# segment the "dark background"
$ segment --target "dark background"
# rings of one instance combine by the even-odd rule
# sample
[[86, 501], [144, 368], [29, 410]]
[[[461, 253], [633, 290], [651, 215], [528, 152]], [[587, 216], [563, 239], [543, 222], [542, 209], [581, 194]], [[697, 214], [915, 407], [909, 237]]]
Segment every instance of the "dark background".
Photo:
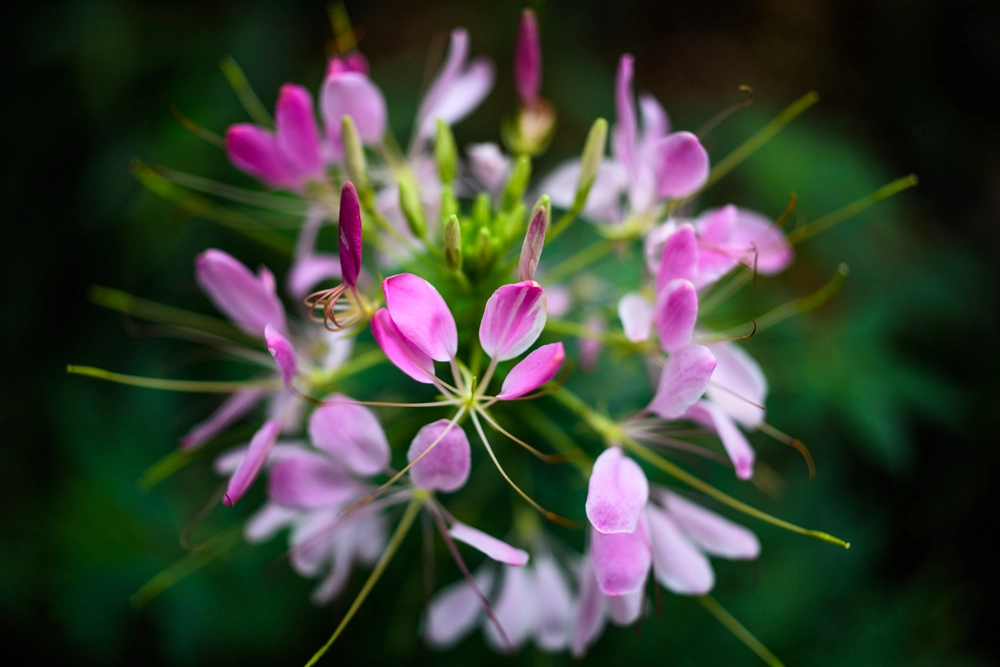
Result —
[[[772, 286], [774, 302], [816, 289], [843, 260], [852, 266], [849, 280], [835, 302], [748, 347], [770, 373], [772, 421], [807, 440], [820, 466], [817, 482], [805, 482], [801, 462], [774, 446], [762, 453], [788, 481], [787, 495], [764, 508], [852, 539], [850, 553], [757, 525], [765, 553], [753, 572], [720, 564], [717, 597], [788, 664], [990, 664], [1000, 653], [992, 611], [997, 599], [995, 494], [997, 465], [997, 261], [1000, 202], [1000, 135], [995, 97], [1000, 81], [1000, 23], [995, 2], [799, 1], [612, 3], [580, 0], [540, 4], [545, 70], [543, 90], [560, 112], [559, 133], [542, 167], [576, 152], [594, 116], [613, 118], [612, 84], [617, 57], [626, 50], [636, 56], [637, 85], [663, 101], [678, 129], [694, 129], [752, 84], [756, 103], [727, 121], [705, 141], [714, 162], [807, 89], [820, 91], [821, 102], [707, 195], [706, 206], [733, 200], [776, 216], [794, 189], [805, 220], [829, 212], [908, 172], [919, 174], [920, 186], [804, 245], [795, 268]], [[323, 2], [135, 2], [80, 0], [24, 6], [4, 26], [3, 180], [4, 398], [2, 402], [0, 612], [9, 655], [22, 646], [41, 659], [77, 664], [301, 664], [331, 631], [352, 597], [318, 610], [308, 602], [309, 581], [260, 574], [282, 547], [239, 548], [137, 612], [127, 599], [142, 583], [183, 554], [176, 537], [216, 484], [206, 470], [188, 471], [143, 495], [134, 482], [208, 406], [200, 399], [109, 385], [64, 375], [65, 363], [84, 363], [136, 374], [160, 375], [179, 364], [183, 346], [128, 335], [119, 317], [88, 303], [86, 289], [94, 283], [209, 312], [193, 281], [191, 258], [210, 244], [222, 246], [250, 264], [281, 261], [223, 229], [185, 216], [141, 187], [127, 172], [132, 158], [244, 184], [219, 151], [184, 132], [168, 112], [170, 102], [216, 132], [245, 117], [216, 65], [224, 54], [235, 56], [268, 107], [286, 79], [317, 87], [331, 31]], [[396, 136], [408, 137], [429, 49], [458, 24], [470, 28], [473, 53], [494, 57], [498, 85], [482, 109], [456, 129], [460, 141], [498, 139], [498, 124], [514, 103], [508, 71], [520, 3], [389, 2], [347, 3], [375, 78], [385, 90]], [[500, 660], [473, 637], [450, 654], [432, 654], [416, 640], [421, 582], [396, 563], [327, 661], [372, 662]], [[683, 664], [754, 664], [757, 659], [690, 601], [666, 596], [663, 618], [650, 617], [639, 630], [610, 630], [590, 654], [595, 661], [644, 660]], [[541, 665], [565, 662], [526, 650], [520, 660]]]

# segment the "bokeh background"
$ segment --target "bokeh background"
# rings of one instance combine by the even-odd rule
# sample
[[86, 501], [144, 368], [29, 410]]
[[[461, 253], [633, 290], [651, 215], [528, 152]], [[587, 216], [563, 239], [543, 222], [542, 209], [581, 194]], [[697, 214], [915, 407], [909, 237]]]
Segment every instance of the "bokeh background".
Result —
[[[612, 84], [617, 57], [627, 51], [637, 57], [637, 85], [662, 100], [677, 128], [694, 129], [740, 95], [739, 84], [753, 85], [756, 101], [712, 132], [705, 144], [716, 161], [796, 97], [815, 88], [822, 101], [705, 196], [704, 206], [733, 201], [777, 216], [794, 189], [804, 220], [831, 211], [911, 171], [921, 186], [805, 244], [792, 272], [761, 283], [733, 306], [736, 317], [818, 288], [843, 260], [852, 272], [836, 300], [746, 343], [771, 378], [770, 421], [808, 442], [820, 471], [810, 484], [800, 458], [772, 441], [756, 440], [762, 456], [785, 479], [785, 493], [774, 500], [739, 491], [768, 511], [851, 539], [849, 553], [755, 523], [765, 554], [755, 567], [719, 565], [718, 598], [788, 665], [986, 665], [1000, 658], [993, 609], [1000, 593], [996, 563], [997, 386], [997, 285], [1000, 143], [995, 94], [1000, 84], [1000, 23], [995, 2], [786, 0], [612, 3], [589, 0], [552, 0], [535, 5], [542, 25], [546, 95], [558, 108], [560, 129], [542, 168], [577, 152], [590, 123], [599, 114], [613, 119]], [[168, 112], [171, 103], [216, 132], [246, 117], [216, 65], [224, 54], [234, 55], [269, 108], [284, 80], [318, 86], [332, 33], [323, 2], [65, 0], [23, 5], [4, 24], [3, 178], [0, 187], [5, 248], [0, 470], [0, 614], [7, 650], [74, 665], [300, 664], [326, 639], [364, 579], [356, 573], [347, 596], [321, 610], [307, 602], [311, 583], [267, 565], [282, 553], [280, 539], [262, 548], [239, 547], [137, 611], [128, 598], [149, 578], [184, 554], [177, 537], [218, 484], [204, 467], [189, 469], [143, 494], [135, 482], [210, 405], [208, 399], [127, 388], [64, 375], [65, 363], [90, 364], [138, 374], [185, 373], [186, 346], [141, 335], [87, 300], [88, 285], [99, 284], [208, 313], [211, 309], [194, 284], [191, 260], [203, 248], [219, 244], [250, 264], [283, 260], [208, 221], [190, 218], [143, 188], [127, 171], [131, 158], [244, 184], [217, 149], [185, 132]], [[499, 122], [513, 107], [509, 65], [520, 2], [406, 2], [347, 2], [373, 73], [388, 97], [396, 136], [407, 137], [429, 53], [459, 24], [471, 30], [473, 53], [493, 56], [498, 66], [498, 86], [482, 109], [457, 127], [458, 140], [499, 140]], [[502, 663], [475, 635], [450, 653], [433, 653], [416, 638], [423, 587], [419, 569], [402, 557], [388, 573], [327, 660], [332, 664]], [[587, 658], [595, 663], [760, 664], [693, 601], [666, 595], [662, 618], [652, 615], [637, 629], [610, 629]], [[521, 663], [543, 665], [570, 662], [526, 649]], [[205, 530], [221, 530], [233, 519], [214, 515]]]

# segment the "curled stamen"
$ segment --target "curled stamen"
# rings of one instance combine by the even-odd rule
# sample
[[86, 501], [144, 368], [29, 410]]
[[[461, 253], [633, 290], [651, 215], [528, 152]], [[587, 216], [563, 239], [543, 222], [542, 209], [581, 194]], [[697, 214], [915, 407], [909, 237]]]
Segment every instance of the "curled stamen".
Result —
[[[325, 328], [330, 331], [337, 331], [347, 328], [358, 320], [349, 315], [345, 318], [337, 319], [337, 302], [349, 288], [346, 284], [342, 283], [336, 287], [311, 293], [304, 299], [304, 303], [307, 307], [310, 319], [316, 322], [322, 322]], [[322, 311], [322, 317], [318, 317], [315, 313], [318, 308]], [[334, 323], [332, 328], [330, 322]]]
[[737, 90], [747, 93], [746, 97], [726, 107], [720, 111], [702, 126], [695, 134], [701, 141], [717, 126], [730, 115], [736, 111], [753, 103], [754, 96], [754, 92], [750, 85], [745, 84], [741, 84]]
[[703, 339], [699, 342], [703, 344], [738, 341], [744, 341], [754, 336], [757, 332], [757, 323], [755, 319], [751, 318], [753, 329], [750, 333], [742, 336], [728, 336], [717, 338], [711, 338]]
[[764, 421], [757, 426], [761, 431], [767, 434], [776, 440], [794, 448], [800, 453], [805, 460], [809, 470], [809, 477], [811, 481], [815, 478], [815, 467], [813, 459], [809, 450], [803, 442], [784, 433]]
[[787, 205], [785, 210], [779, 218], [775, 220], [775, 225], [780, 228], [783, 228], [788, 221], [795, 210], [797, 205], [797, 193], [793, 191], [790, 193], [788, 205]]
[[476, 410], [493, 428], [524, 448], [537, 458], [542, 461], [549, 464], [562, 463], [568, 461], [572, 455], [571, 453], [557, 454], [545, 454], [502, 428], [491, 416], [482, 409]]
[[709, 382], [710, 387], [716, 388], [729, 394], [740, 400], [745, 402], [765, 412], [765, 407], [749, 399], [722, 385], [713, 382]]
[[204, 128], [194, 121], [181, 113], [175, 104], [172, 101], [169, 106], [171, 112], [174, 116], [182, 125], [187, 130], [197, 136], [220, 148], [225, 148], [225, 140], [219, 135]]

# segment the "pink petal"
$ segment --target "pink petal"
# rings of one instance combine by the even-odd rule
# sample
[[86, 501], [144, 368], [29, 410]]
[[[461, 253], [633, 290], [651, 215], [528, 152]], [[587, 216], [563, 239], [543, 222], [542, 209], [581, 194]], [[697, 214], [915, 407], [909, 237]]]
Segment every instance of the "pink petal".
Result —
[[255, 544], [269, 540], [279, 531], [292, 525], [302, 515], [298, 509], [287, 508], [272, 502], [266, 502], [247, 522], [244, 529], [244, 536], [248, 543]]
[[642, 138], [641, 142], [644, 150], [650, 149], [658, 145], [660, 140], [669, 132], [670, 122], [666, 112], [662, 106], [652, 95], [642, 94], [639, 98], [639, 107], [642, 120]]
[[333, 156], [339, 160], [342, 150], [340, 135], [343, 116], [350, 116], [354, 122], [363, 143], [370, 145], [378, 145], [384, 135], [387, 125], [387, 113], [385, 100], [380, 90], [365, 74], [357, 72], [340, 72], [328, 75], [324, 83], [321, 95], [321, 110], [327, 133], [332, 145]]
[[695, 193], [706, 183], [709, 173], [709, 158], [707, 152], [694, 134], [687, 132], [679, 132], [668, 135], [662, 142], [657, 182], [659, 197], [673, 199], [685, 197]]
[[[518, 648], [529, 638], [536, 628], [538, 613], [536, 602], [538, 592], [531, 569], [518, 567], [505, 567], [499, 596], [493, 608], [495, 617], [503, 629], [512, 646]], [[485, 623], [484, 628], [487, 641], [495, 650], [506, 650], [506, 646], [493, 623]]]
[[[480, 598], [467, 580], [462, 579], [447, 586], [439, 591], [432, 597], [428, 606], [423, 629], [423, 634], [427, 642], [437, 648], [449, 648], [462, 639], [479, 621], [483, 610]], [[481, 568], [473, 577], [481, 594], [488, 595], [494, 578], [492, 569]]]
[[367, 61], [363, 54], [359, 51], [354, 51], [343, 55], [342, 57], [334, 57], [329, 60], [326, 75], [328, 77], [333, 76], [347, 72], [355, 72], [366, 75], [369, 74], [369, 66]]
[[646, 531], [641, 521], [636, 530], [631, 533], [602, 534], [595, 529], [591, 530], [591, 553], [594, 569], [600, 589], [605, 595], [614, 596], [624, 595], [643, 588], [651, 565], [651, 554]]
[[671, 516], [661, 510], [651, 507], [646, 515], [649, 525], [653, 556], [655, 577], [664, 586], [675, 593], [683, 595], [702, 595], [710, 591], [714, 584], [714, 573], [706, 556], [691, 543]]
[[[219, 454], [213, 461], [213, 471], [220, 476], [232, 476], [246, 458], [249, 448], [249, 444], [233, 447]], [[305, 451], [305, 442], [287, 441], [277, 441], [273, 446], [264, 465], [273, 465]]]
[[511, 160], [501, 152], [500, 147], [493, 143], [468, 144], [466, 151], [469, 161], [469, 166], [473, 176], [493, 195], [499, 195], [502, 191], [510, 172], [511, 166]]
[[753, 560], [760, 554], [760, 542], [750, 530], [673, 493], [665, 493], [665, 507], [668, 513], [690, 538], [705, 551], [713, 555], [736, 560]]
[[274, 358], [281, 372], [285, 388], [291, 389], [293, 381], [297, 374], [297, 367], [295, 350], [291, 343], [272, 326], [268, 323], [265, 327], [265, 339], [268, 350]]
[[422, 350], [418, 348], [404, 336], [394, 322], [387, 309], [378, 309], [373, 316], [371, 323], [372, 333], [377, 343], [389, 359], [395, 366], [415, 380], [425, 384], [433, 384], [434, 370], [433, 359]]
[[233, 423], [251, 411], [264, 394], [259, 390], [245, 390], [232, 394], [206, 419], [193, 427], [187, 434], [182, 437], [180, 443], [181, 449], [188, 450], [193, 449], [205, 443], [220, 433]]
[[326, 564], [333, 560], [332, 544], [335, 540], [337, 530], [343, 522], [338, 516], [340, 508], [333, 507], [314, 510], [304, 514], [304, 519], [294, 526], [289, 538], [290, 548], [290, 563], [297, 573], [306, 577], [313, 577], [318, 575]]
[[536, 585], [538, 594], [538, 626], [536, 632], [536, 642], [542, 650], [550, 652], [562, 651], [569, 643], [574, 612], [572, 595], [562, 571], [551, 556], [544, 555], [536, 559], [534, 564]]
[[454, 358], [457, 351], [458, 339], [454, 318], [440, 294], [429, 282], [412, 274], [405, 273], [388, 277], [382, 282], [387, 308], [395, 325], [405, 338], [436, 361], [447, 361]]
[[347, 397], [340, 394], [334, 394], [326, 399], [323, 405], [314, 410], [309, 420], [308, 428], [310, 439], [313, 445], [324, 451], [354, 473], [365, 476], [374, 475], [384, 470], [390, 461], [390, 448], [384, 432], [375, 414], [364, 406], [355, 404]]
[[298, 178], [322, 179], [324, 172], [319, 132], [313, 110], [312, 96], [305, 88], [287, 83], [280, 90], [275, 112], [276, 133], [275, 137], [278, 148], [285, 161], [291, 168]]
[[531, 280], [525, 280], [521, 282], [502, 286], [495, 291], [486, 304], [480, 327], [479, 336], [482, 347], [486, 354], [498, 361], [505, 361], [520, 355], [534, 343], [544, 328], [546, 319], [545, 294], [540, 285]]
[[635, 150], [637, 134], [637, 122], [633, 99], [632, 81], [633, 77], [634, 59], [630, 54], [625, 54], [620, 57], [615, 87], [616, 123], [612, 136], [612, 146], [616, 159], [625, 166], [630, 178], [634, 178], [636, 169], [636, 161]]
[[631, 533], [635, 531], [642, 511], [648, 499], [649, 491], [648, 482], [644, 473], [637, 463], [624, 455], [620, 447], [609, 447], [595, 461], [589, 483], [586, 505], [586, 515], [597, 532], [606, 534], [619, 533]]
[[268, 494], [272, 501], [287, 507], [310, 509], [328, 507], [341, 507], [363, 496], [367, 489], [365, 485], [352, 478], [346, 470], [325, 456], [310, 452], [303, 452], [273, 466], [268, 474]]
[[716, 363], [714, 357], [708, 349], [699, 345], [690, 345], [671, 354], [664, 366], [657, 391], [648, 409], [665, 419], [676, 419], [682, 416], [688, 408], [696, 402], [706, 390]]
[[226, 133], [225, 145], [227, 156], [236, 168], [276, 188], [294, 187], [298, 185], [297, 175], [289, 164], [285, 161], [274, 134], [253, 124], [244, 123], [230, 126]]
[[756, 361], [740, 346], [731, 342], [712, 344], [711, 349], [718, 363], [712, 377], [712, 382], [706, 392], [708, 398], [721, 407], [738, 422], [749, 428], [756, 428], [764, 419], [765, 411], [757, 406], [764, 406], [768, 388], [765, 376]]
[[669, 237], [664, 246], [656, 275], [656, 292], [660, 293], [672, 280], [681, 279], [690, 281], [694, 279], [698, 266], [698, 241], [693, 227], [689, 224], [683, 224]]
[[625, 336], [632, 342], [642, 342], [648, 340], [652, 329], [654, 313], [653, 304], [643, 296], [634, 292], [623, 295], [618, 304], [618, 312], [623, 328]]
[[645, 599], [645, 590], [641, 588], [637, 590], [621, 596], [608, 596], [606, 600], [608, 615], [613, 623], [620, 626], [627, 626], [633, 624], [641, 615], [644, 607]]
[[468, 54], [468, 31], [459, 28], [452, 31], [450, 38], [449, 47], [444, 64], [438, 75], [429, 87], [418, 109], [416, 124], [420, 137], [432, 137], [438, 116], [436, 108], [445, 91], [451, 86], [453, 81], [461, 72]]
[[466, 65], [466, 60], [468, 53], [468, 33], [463, 29], [457, 29], [452, 32], [448, 54], [444, 66], [425, 96], [420, 106], [417, 117], [418, 136], [423, 139], [433, 136], [438, 118], [449, 125], [456, 123], [473, 110], [485, 97], [492, 87], [494, 75], [492, 65], [487, 59], [476, 59]]
[[590, 557], [586, 555], [580, 564], [579, 596], [571, 645], [571, 653], [574, 658], [581, 658], [585, 653], [587, 648], [600, 634], [605, 624], [605, 608], [608, 598], [600, 590]]
[[567, 288], [561, 285], [545, 286], [547, 309], [547, 314], [556, 317], [562, 317], [569, 313], [573, 305], [573, 297], [571, 291]]
[[251, 440], [248, 453], [230, 479], [223, 500], [224, 505], [231, 506], [236, 503], [253, 483], [267, 459], [281, 428], [281, 422], [275, 418], [264, 423]]
[[687, 280], [677, 279], [667, 284], [658, 296], [655, 314], [655, 319], [662, 349], [667, 352], [673, 352], [681, 349], [690, 344], [698, 311], [698, 297], [694, 285]]
[[522, 12], [515, 43], [514, 74], [515, 86], [522, 105], [526, 107], [533, 105], [536, 101], [540, 92], [542, 72], [540, 40], [537, 22], [533, 11], [527, 9]]
[[527, 356], [510, 371], [502, 384], [501, 391], [497, 396], [500, 400], [510, 400], [518, 398], [535, 390], [557, 375], [565, 359], [565, 351], [562, 343], [558, 342], [539, 347]]
[[676, 232], [679, 226], [678, 222], [672, 219], [668, 219], [667, 221], [650, 229], [647, 233], [644, 240], [644, 256], [646, 267], [651, 274], [655, 276], [658, 272], [661, 261], [663, 249], [668, 241]]
[[413, 440], [407, 452], [407, 461], [412, 462], [433, 444], [433, 449], [414, 464], [409, 473], [411, 481], [417, 486], [425, 489], [452, 492], [462, 487], [468, 479], [471, 463], [471, 454], [469, 442], [463, 429], [445, 418], [422, 427]]
[[[589, 219], [609, 224], [620, 222], [622, 218], [621, 194], [623, 190], [622, 183], [623, 177], [620, 169], [613, 161], [605, 159], [600, 162], [595, 179], [588, 196], [583, 215]], [[544, 179], [538, 189], [541, 194], [548, 194], [554, 207], [568, 209], [573, 204], [576, 194], [581, 168], [580, 160], [571, 160], [558, 167]]]
[[528, 553], [463, 523], [457, 522], [448, 530], [452, 538], [473, 547], [494, 560], [509, 565], [519, 567], [525, 565], [529, 559]]
[[534, 278], [543, 249], [548, 221], [546, 207], [538, 207], [532, 216], [528, 226], [519, 259], [518, 272], [519, 279], [523, 281], [530, 281]]
[[737, 212], [737, 216], [730, 242], [734, 247], [745, 249], [743, 261], [752, 268], [755, 261], [758, 274], [771, 275], [781, 272], [790, 265], [794, 258], [794, 252], [782, 229], [768, 218], [756, 212], [740, 208]]
[[338, 223], [339, 229], [339, 248], [341, 269], [344, 283], [350, 286], [355, 286], [361, 268], [362, 252], [362, 223], [359, 199], [354, 185], [349, 180], [342, 188]]
[[714, 428], [735, 468], [736, 474], [739, 479], [746, 480], [752, 478], [755, 459], [755, 452], [746, 438], [729, 416], [726, 411], [711, 401], [706, 400], [696, 403], [689, 408], [685, 416], [707, 426]]
[[578, 344], [578, 354], [581, 368], [586, 372], [590, 372], [596, 367], [603, 345], [599, 337], [606, 329], [606, 325], [603, 317], [599, 314], [595, 312], [591, 312], [585, 319], [583, 323], [587, 330], [598, 335], [591, 337], [581, 337]]
[[341, 265], [339, 258], [333, 255], [317, 253], [311, 253], [302, 256], [295, 261], [290, 270], [287, 282], [287, 288], [292, 297], [300, 301], [324, 280], [332, 278], [342, 278]]
[[213, 304], [241, 329], [252, 336], [263, 336], [266, 324], [272, 324], [278, 331], [286, 331], [285, 310], [275, 292], [273, 282], [268, 281], [265, 273], [257, 277], [244, 265], [227, 253], [214, 249], [209, 249], [200, 254], [195, 261], [196, 280]]

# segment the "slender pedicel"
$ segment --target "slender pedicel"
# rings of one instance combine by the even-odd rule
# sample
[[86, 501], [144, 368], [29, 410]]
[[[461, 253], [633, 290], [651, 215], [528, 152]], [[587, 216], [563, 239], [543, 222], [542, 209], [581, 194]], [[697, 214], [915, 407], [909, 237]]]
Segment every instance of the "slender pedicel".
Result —
[[727, 611], [711, 596], [703, 595], [696, 598], [703, 607], [717, 619], [720, 623], [771, 667], [784, 667], [783, 663], [772, 653], [734, 617]]
[[87, 376], [122, 384], [146, 388], [172, 391], [212, 393], [230, 393], [247, 389], [281, 390], [282, 386], [281, 379], [272, 379], [253, 381], [238, 381], [234, 382], [173, 380], [135, 376], [116, 373], [103, 369], [87, 366], [67, 365], [67, 373]]
[[825, 231], [846, 220], [857, 215], [878, 203], [887, 199], [898, 193], [917, 185], [919, 181], [915, 174], [910, 174], [886, 185], [871, 194], [819, 219], [791, 231], [788, 235], [789, 242], [795, 245], [810, 237]]

